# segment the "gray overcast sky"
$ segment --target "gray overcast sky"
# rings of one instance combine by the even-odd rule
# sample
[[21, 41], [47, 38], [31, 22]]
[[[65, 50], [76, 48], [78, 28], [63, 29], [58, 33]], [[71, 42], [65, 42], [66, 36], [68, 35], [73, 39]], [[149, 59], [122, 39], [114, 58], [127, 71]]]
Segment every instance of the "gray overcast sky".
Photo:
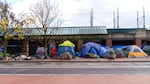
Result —
[[[96, 26], [105, 26], [108, 28], [112, 28], [113, 26], [113, 11], [116, 11], [117, 7], [119, 7], [120, 15], [120, 27], [136, 27], [136, 13], [138, 9], [139, 11], [139, 23], [141, 28], [143, 24], [142, 21], [143, 21], [142, 14], [143, 7], [145, 8], [146, 14], [146, 27], [150, 27], [149, 22], [150, 24], [150, 0], [58, 0], [60, 9], [62, 13], [62, 17], [64, 20], [64, 22], [62, 26], [89, 26], [90, 18], [90, 11], [92, 7], [94, 11], [94, 18], [93, 18], [95, 27]], [[36, 2], [38, 0], [7, 0], [12, 6], [14, 12], [17, 14], [23, 11], [26, 12], [28, 12], [29, 5], [32, 3]]]

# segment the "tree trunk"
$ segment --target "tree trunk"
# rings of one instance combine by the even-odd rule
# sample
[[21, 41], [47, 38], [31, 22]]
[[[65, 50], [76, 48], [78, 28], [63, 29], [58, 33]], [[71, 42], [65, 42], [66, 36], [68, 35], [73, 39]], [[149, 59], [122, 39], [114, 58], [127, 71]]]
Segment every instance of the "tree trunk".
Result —
[[4, 59], [6, 57], [7, 49], [7, 39], [4, 38]]
[[46, 56], [44, 57], [49, 58], [47, 52], [47, 41], [46, 34], [46, 30], [44, 30], [44, 47], [45, 51], [44, 49], [45, 55]]

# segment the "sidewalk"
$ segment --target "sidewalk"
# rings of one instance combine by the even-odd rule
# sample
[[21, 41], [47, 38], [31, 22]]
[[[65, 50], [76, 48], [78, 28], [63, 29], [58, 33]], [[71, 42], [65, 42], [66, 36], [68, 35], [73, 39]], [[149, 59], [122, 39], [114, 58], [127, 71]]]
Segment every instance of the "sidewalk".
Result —
[[71, 60], [66, 60], [52, 59], [51, 58], [47, 59], [37, 59], [33, 58], [32, 60], [1, 60], [0, 63], [15, 62], [150, 62], [150, 55], [149, 57], [139, 58], [118, 58], [114, 59], [100, 58], [83, 58], [77, 57]]
[[46, 76], [42, 75], [38, 76], [37, 75], [33, 76], [22, 75], [18, 76], [20, 75], [3, 75], [5, 76], [0, 76], [0, 78], [1, 84], [149, 84], [150, 82], [150, 76], [148, 75], [105, 75], [107, 76], [103, 75], [96, 76], [88, 75], [79, 75], [75, 76], [69, 75], [71, 76], [63, 75], [64, 76], [60, 75]]

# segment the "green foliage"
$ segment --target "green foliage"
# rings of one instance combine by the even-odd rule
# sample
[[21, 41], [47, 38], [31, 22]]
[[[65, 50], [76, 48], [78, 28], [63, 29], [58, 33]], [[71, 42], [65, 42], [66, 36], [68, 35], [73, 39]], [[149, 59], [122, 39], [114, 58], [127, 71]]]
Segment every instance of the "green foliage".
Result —
[[12, 39], [24, 39], [23, 32], [24, 32], [22, 28], [23, 24], [24, 21], [20, 21], [16, 19], [14, 14], [15, 13], [11, 12], [11, 7], [5, 2], [0, 1], [0, 32], [1, 30], [4, 37], [4, 57], [6, 56], [7, 48], [7, 40]]
[[[4, 55], [4, 53], [2, 52], [0, 52], [0, 57], [3, 57]], [[6, 56], [9, 57], [11, 56], [10, 53], [6, 53]]]
[[[3, 31], [4, 40], [5, 38], [7, 40], [15, 38], [16, 39], [16, 35], [18, 39], [23, 39], [23, 32], [24, 32], [22, 28], [23, 24], [24, 21], [20, 21], [16, 19], [14, 14], [15, 13], [11, 12], [11, 9], [9, 5], [5, 2], [0, 2], [0, 30]], [[13, 37], [14, 35], [15, 37]], [[10, 28], [11, 27], [13, 28]]]

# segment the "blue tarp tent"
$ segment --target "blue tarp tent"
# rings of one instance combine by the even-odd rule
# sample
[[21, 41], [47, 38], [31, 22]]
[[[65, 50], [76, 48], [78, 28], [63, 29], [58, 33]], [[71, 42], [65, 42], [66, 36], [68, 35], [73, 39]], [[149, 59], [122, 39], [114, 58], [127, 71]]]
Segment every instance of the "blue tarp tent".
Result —
[[119, 48], [120, 49], [124, 49], [128, 47], [128, 45], [114, 45], [111, 47], [115, 49]]
[[3, 50], [3, 48], [0, 48], [0, 52], [4, 51]]
[[89, 42], [85, 44], [84, 44], [79, 54], [80, 57], [86, 57], [88, 53], [96, 54], [100, 57], [104, 57], [104, 55], [105, 55], [107, 50], [99, 44], [93, 42]]
[[61, 44], [58, 46], [57, 57], [61, 55], [59, 54], [65, 53], [63, 52], [68, 52], [73, 56], [75, 56], [75, 49], [74, 51], [75, 45], [74, 44], [67, 40], [68, 41], [65, 41]]
[[60, 46], [58, 47], [57, 56], [61, 56], [59, 55], [65, 52], [70, 52], [71, 55], [75, 56], [75, 54], [74, 47], [68, 46]]

